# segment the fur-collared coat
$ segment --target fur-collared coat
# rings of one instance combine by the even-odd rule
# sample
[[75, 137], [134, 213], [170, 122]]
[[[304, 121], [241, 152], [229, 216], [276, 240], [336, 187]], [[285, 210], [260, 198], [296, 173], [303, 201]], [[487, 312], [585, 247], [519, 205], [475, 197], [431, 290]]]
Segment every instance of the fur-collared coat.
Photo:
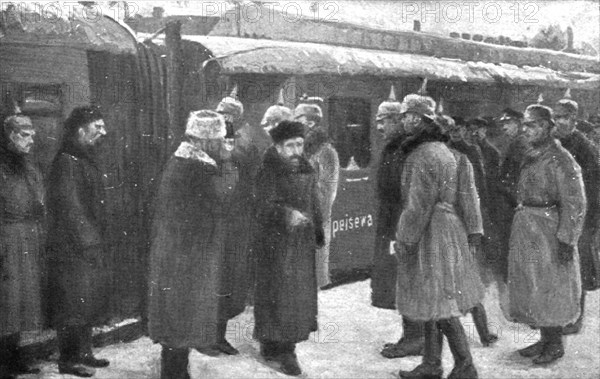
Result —
[[[256, 244], [257, 270], [257, 282], [255, 294], [255, 338], [261, 341], [298, 342], [308, 339], [309, 334], [317, 329], [317, 283], [315, 267], [316, 251], [318, 245], [322, 246], [324, 242], [323, 222], [319, 204], [316, 174], [308, 161], [301, 157], [299, 168], [294, 169], [280, 157], [275, 148], [271, 147], [266, 153], [257, 180], [257, 192], [258, 232]], [[289, 224], [289, 216], [293, 210], [301, 211], [310, 221], [307, 225], [292, 228]]]
[[600, 151], [583, 133], [576, 129], [571, 135], [560, 140], [561, 145], [571, 153], [581, 168], [587, 201], [587, 211], [583, 231], [578, 244], [581, 263], [581, 269], [582, 283], [585, 290], [594, 290], [600, 288], [600, 247], [594, 237], [600, 226]]
[[227, 230], [228, 223], [237, 213], [237, 209], [231, 202], [238, 180], [238, 170], [232, 166], [220, 166], [202, 150], [187, 142], [183, 142], [168, 162], [161, 179], [157, 194], [151, 241], [148, 312], [150, 337], [155, 341], [177, 348], [200, 348], [216, 344], [216, 326], [222, 315], [222, 298], [230, 294], [223, 293], [222, 280], [227, 271], [225, 263]]
[[43, 181], [40, 171], [23, 157], [1, 145], [0, 150], [0, 337], [22, 331], [39, 329], [42, 325], [41, 289], [43, 268], [44, 226], [44, 218], [45, 214]]
[[405, 152], [407, 156], [404, 162], [401, 177], [402, 209], [396, 231], [396, 241], [407, 244], [418, 244], [418, 251], [410, 257], [406, 251], [399, 252], [397, 299], [397, 309], [400, 314], [411, 319], [424, 321], [460, 317], [482, 300], [483, 288], [473, 253], [468, 243], [467, 235], [483, 232], [482, 220], [472, 167], [466, 156], [448, 148], [443, 137], [436, 131], [426, 131], [406, 142]]
[[107, 250], [106, 232], [107, 220], [105, 210], [106, 205], [105, 188], [102, 171], [95, 159], [96, 155], [91, 151], [80, 147], [74, 142], [70, 144], [67, 140], [53, 161], [48, 181], [48, 202], [49, 222], [48, 237], [49, 299], [51, 319], [54, 326], [101, 324], [107, 322], [110, 317], [110, 290], [111, 278]]
[[[576, 320], [580, 312], [581, 281], [577, 244], [584, 225], [586, 204], [583, 181], [580, 168], [571, 154], [561, 146], [558, 140], [551, 139], [544, 145], [527, 152], [521, 170], [517, 190], [519, 206], [514, 216], [510, 240], [509, 266], [508, 279], [510, 317], [515, 321], [538, 327], [560, 327]], [[560, 262], [558, 254], [559, 241], [575, 247], [574, 258], [567, 263]]]

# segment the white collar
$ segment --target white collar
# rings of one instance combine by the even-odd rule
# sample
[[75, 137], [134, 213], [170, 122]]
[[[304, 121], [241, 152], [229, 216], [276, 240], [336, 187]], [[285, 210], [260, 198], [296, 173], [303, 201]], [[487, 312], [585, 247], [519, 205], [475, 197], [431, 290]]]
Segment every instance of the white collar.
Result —
[[185, 141], [180, 144], [178, 148], [174, 154], [177, 157], [184, 159], [191, 159], [211, 165], [217, 167], [216, 161], [212, 158], [205, 152], [201, 149], [190, 142]]

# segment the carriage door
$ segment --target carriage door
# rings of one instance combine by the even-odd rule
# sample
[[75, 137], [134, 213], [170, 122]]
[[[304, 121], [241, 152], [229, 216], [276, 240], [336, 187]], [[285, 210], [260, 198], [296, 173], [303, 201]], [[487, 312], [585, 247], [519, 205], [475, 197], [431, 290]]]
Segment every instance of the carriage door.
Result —
[[370, 131], [371, 109], [370, 101], [363, 98], [338, 97], [329, 99], [329, 108], [328, 121], [330, 133], [339, 156], [341, 166], [337, 195], [332, 211], [331, 234], [330, 269], [335, 280], [337, 275], [355, 271], [361, 271], [366, 270], [371, 262], [374, 239], [373, 189], [370, 165], [371, 151]]

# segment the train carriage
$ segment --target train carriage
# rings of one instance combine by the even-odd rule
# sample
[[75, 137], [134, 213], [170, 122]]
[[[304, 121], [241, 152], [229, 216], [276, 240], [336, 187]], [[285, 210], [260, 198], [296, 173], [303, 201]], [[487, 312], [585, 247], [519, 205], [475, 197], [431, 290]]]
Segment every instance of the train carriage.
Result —
[[[330, 268], [333, 280], [340, 280], [350, 273], [368, 272], [372, 261], [376, 218], [375, 177], [383, 141], [376, 130], [374, 119], [377, 107], [388, 96], [390, 85], [394, 84], [398, 98], [419, 89], [424, 79], [428, 79], [428, 93], [436, 100], [443, 98], [446, 113], [467, 117], [498, 115], [505, 106], [521, 108], [536, 101], [541, 91], [549, 101], [558, 99], [568, 87], [588, 112], [594, 112], [598, 105], [599, 75], [591, 73], [576, 73], [554, 70], [544, 67], [518, 67], [514, 65], [467, 61], [415, 54], [326, 44], [239, 37], [183, 35], [180, 42], [182, 72], [182, 106], [186, 111], [202, 108], [212, 108], [237, 84], [239, 98], [245, 106], [245, 120], [252, 125], [258, 125], [266, 109], [275, 102], [281, 89], [286, 105], [293, 108], [302, 94], [323, 97], [324, 122], [340, 156], [341, 171], [339, 185], [332, 216]], [[153, 43], [165, 47], [164, 41], [156, 38]]]

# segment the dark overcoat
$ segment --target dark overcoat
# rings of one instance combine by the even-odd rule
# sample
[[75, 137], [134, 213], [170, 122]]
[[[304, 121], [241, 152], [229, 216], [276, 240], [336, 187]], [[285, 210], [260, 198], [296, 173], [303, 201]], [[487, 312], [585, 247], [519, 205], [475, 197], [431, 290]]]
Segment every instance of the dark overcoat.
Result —
[[216, 326], [220, 316], [221, 299], [229, 294], [222, 292], [221, 280], [224, 273], [227, 221], [236, 211], [230, 201], [238, 180], [238, 172], [236, 168], [220, 166], [199, 149], [184, 141], [167, 163], [158, 189], [151, 241], [148, 312], [150, 337], [156, 342], [179, 348], [199, 348], [213, 345], [216, 341]]
[[44, 238], [44, 191], [42, 177], [38, 169], [21, 156], [1, 146], [0, 151], [0, 337], [22, 331], [39, 329], [42, 324], [41, 289], [43, 266], [42, 257]]
[[401, 183], [402, 164], [405, 156], [401, 147], [404, 136], [399, 136], [388, 143], [383, 150], [377, 175], [377, 188], [378, 210], [376, 222], [376, 233], [373, 262], [373, 267], [371, 275], [371, 287], [372, 291], [371, 300], [373, 306], [386, 309], [395, 309], [396, 297], [397, 265], [397, 260], [389, 254], [390, 242], [395, 239], [395, 230], [402, 208], [402, 202], [400, 189]]
[[110, 316], [109, 307], [111, 281], [107, 251], [105, 201], [105, 189], [102, 171], [94, 159], [95, 154], [67, 141], [53, 161], [48, 181], [48, 196], [49, 228], [48, 233], [49, 291], [51, 319], [54, 326], [100, 324], [107, 322]]
[[587, 202], [587, 212], [583, 230], [578, 245], [581, 263], [581, 277], [584, 290], [594, 290], [600, 288], [600, 247], [594, 241], [594, 236], [599, 226], [600, 218], [600, 153], [597, 147], [580, 131], [576, 129], [571, 135], [560, 140], [563, 147], [571, 153], [581, 168], [586, 196]]
[[[258, 220], [257, 251], [257, 280], [255, 296], [255, 338], [261, 341], [298, 342], [306, 340], [310, 333], [317, 330], [317, 286], [315, 256], [318, 242], [322, 247], [324, 240], [324, 232], [322, 226], [322, 216], [319, 206], [316, 174], [306, 159], [302, 158], [298, 168], [294, 169], [280, 158], [273, 146], [265, 154], [264, 160], [257, 179], [257, 214]], [[300, 211], [311, 221], [305, 226], [289, 227], [288, 218], [292, 210]]]

